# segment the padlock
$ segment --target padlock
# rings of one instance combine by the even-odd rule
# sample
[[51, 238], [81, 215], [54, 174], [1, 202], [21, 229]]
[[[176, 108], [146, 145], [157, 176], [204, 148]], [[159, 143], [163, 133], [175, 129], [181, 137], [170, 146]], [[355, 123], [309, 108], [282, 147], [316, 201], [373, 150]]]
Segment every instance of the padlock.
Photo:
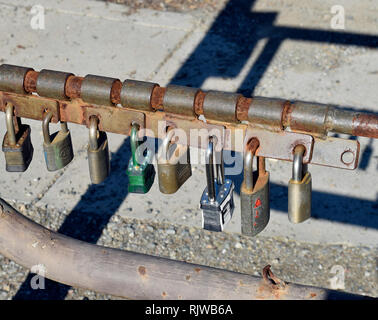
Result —
[[[159, 188], [162, 193], [167, 194], [173, 194], [179, 189], [192, 174], [190, 159], [190, 151], [188, 145], [172, 145], [171, 141], [174, 135], [174, 129], [168, 131], [164, 139], [160, 151], [159, 149], [158, 168]], [[176, 147], [171, 153], [172, 147]]]
[[[234, 185], [230, 179], [225, 179], [224, 174], [224, 167], [222, 151], [217, 154], [214, 153], [214, 137], [209, 137], [209, 143], [206, 155], [206, 168], [207, 186], [202, 195], [200, 203], [200, 208], [202, 211], [202, 227], [207, 230], [219, 232], [224, 230], [225, 225], [231, 220], [234, 209], [234, 201], [233, 197]], [[215, 164], [217, 175], [216, 180], [214, 177], [214, 154], [218, 159]]]
[[45, 160], [48, 171], [55, 171], [60, 169], [64, 167], [71, 162], [74, 156], [73, 151], [71, 137], [70, 132], [68, 129], [66, 122], [61, 122], [61, 130], [51, 135], [49, 131], [49, 124], [53, 116], [52, 112], [48, 112], [45, 116], [42, 123], [42, 127], [44, 140], [43, 147]]
[[244, 157], [244, 179], [240, 189], [241, 209], [241, 228], [242, 234], [249, 236], [255, 236], [259, 233], [264, 230], [268, 223], [270, 218], [269, 187], [269, 172], [265, 170], [265, 158], [261, 157], [257, 157], [257, 171], [253, 171], [253, 161], [255, 153], [259, 143], [257, 139], [253, 139], [245, 148]]
[[90, 116], [89, 133], [89, 142], [87, 151], [88, 157], [90, 177], [93, 184], [98, 184], [104, 181], [108, 176], [110, 172], [109, 150], [108, 146], [108, 142], [106, 132], [98, 130], [98, 126], [99, 120], [96, 116]]
[[26, 171], [32, 159], [34, 150], [31, 141], [31, 129], [29, 125], [23, 124], [21, 123], [21, 119], [18, 117], [14, 117], [14, 106], [9, 102], [6, 107], [6, 122], [7, 132], [5, 135], [3, 140], [2, 149], [5, 155], [6, 167], [6, 171], [11, 172], [22, 172]]
[[128, 180], [128, 192], [133, 193], [139, 193], [144, 194], [148, 192], [153, 184], [155, 176], [155, 170], [152, 161], [153, 154], [152, 154], [151, 150], [147, 149], [147, 153], [145, 157], [144, 157], [142, 152], [140, 152], [138, 137], [139, 125], [133, 122], [130, 137], [131, 151], [132, 155], [129, 162], [127, 170]]
[[311, 214], [311, 204], [312, 182], [311, 174], [307, 170], [307, 164], [303, 164], [303, 158], [305, 151], [304, 146], [298, 145], [294, 150], [294, 154], [292, 174], [292, 179], [290, 179], [288, 187], [288, 214], [289, 220], [293, 223], [299, 223], [304, 221], [310, 218]]

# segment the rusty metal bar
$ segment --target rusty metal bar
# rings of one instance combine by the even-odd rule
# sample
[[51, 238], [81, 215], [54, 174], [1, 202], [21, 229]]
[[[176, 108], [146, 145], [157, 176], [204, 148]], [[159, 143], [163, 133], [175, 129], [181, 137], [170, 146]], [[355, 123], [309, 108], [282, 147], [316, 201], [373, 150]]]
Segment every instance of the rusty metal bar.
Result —
[[[191, 89], [183, 87], [176, 91], [177, 97], [173, 97], [171, 88], [166, 89], [154, 83], [130, 80], [124, 82], [116, 81], [114, 85], [108, 84], [106, 90], [84, 86], [87, 78], [78, 77], [70, 74], [66, 79], [64, 95], [73, 100], [68, 102], [61, 100], [62, 91], [55, 98], [59, 104], [60, 112], [64, 114], [64, 107], [78, 99], [74, 108], [69, 111], [78, 114], [80, 109], [79, 105], [93, 103], [93, 98], [86, 101], [87, 91], [93, 89], [96, 93], [96, 102], [110, 102], [114, 104], [120, 103], [124, 107], [142, 112], [153, 118], [156, 110], [168, 111], [170, 117], [187, 117], [193, 120], [193, 115], [199, 115], [204, 114], [210, 124], [224, 125], [226, 127], [239, 127], [241, 121], [247, 121], [251, 124], [259, 126], [269, 130], [282, 130], [288, 128], [292, 131], [303, 132], [323, 137], [329, 132], [343, 133], [358, 136], [378, 138], [378, 114], [373, 114], [347, 111], [334, 106], [315, 103], [258, 97], [247, 98], [237, 94], [211, 91], [207, 93], [197, 89]], [[6, 94], [13, 93], [37, 92], [38, 80], [39, 73], [30, 68], [7, 65], [0, 65], [0, 93]], [[4, 111], [2, 107], [5, 95], [3, 95], [0, 109]], [[66, 112], [66, 121], [71, 122], [70, 118]], [[126, 109], [120, 108], [124, 112], [130, 112]], [[21, 118], [29, 116], [20, 114]]]
[[[289, 283], [284, 286], [273, 286], [268, 280], [234, 272], [162, 258], [90, 244], [60, 234], [47, 229], [25, 217], [0, 198], [0, 253], [10, 259], [28, 269], [36, 265], [43, 265], [46, 271], [45, 277], [71, 286], [84, 288], [121, 297], [133, 299], [237, 299], [309, 299], [313, 300], [332, 299], [340, 297], [347, 298], [356, 298], [356, 296], [319, 288], [299, 285]], [[270, 273], [271, 279], [275, 280], [274, 276]]]

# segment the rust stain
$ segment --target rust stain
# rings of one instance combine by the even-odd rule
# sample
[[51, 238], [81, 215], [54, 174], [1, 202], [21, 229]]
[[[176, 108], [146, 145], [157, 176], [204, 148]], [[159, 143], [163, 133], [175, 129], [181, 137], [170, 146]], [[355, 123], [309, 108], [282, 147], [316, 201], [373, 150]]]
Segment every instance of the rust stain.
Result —
[[378, 138], [378, 115], [358, 114], [353, 118], [352, 125], [352, 134], [355, 136], [362, 136], [374, 138]]
[[163, 110], [163, 101], [166, 89], [166, 88], [158, 86], [155, 86], [152, 92], [151, 97], [151, 105], [152, 109], [157, 110]]
[[142, 278], [146, 278], [147, 277], [146, 268], [143, 266], [139, 266], [138, 271], [140, 275]]
[[280, 279], [276, 276], [274, 274], [271, 270], [271, 265], [268, 265], [264, 267], [262, 271], [262, 276], [266, 285], [270, 287], [273, 291], [276, 290], [284, 289], [286, 286], [286, 282]]
[[111, 89], [110, 98], [112, 103], [115, 104], [119, 104], [121, 101], [121, 96], [122, 82], [119, 80], [115, 80], [117, 81], [114, 81]]
[[201, 269], [197, 267], [198, 268], [194, 268], [194, 269], [198, 274], [201, 270]]
[[186, 279], [188, 282], [191, 278], [191, 276], [189, 275], [188, 276], [187, 274]]
[[310, 293], [310, 297], [313, 298], [317, 296], [317, 294], [315, 293]]
[[60, 119], [63, 121], [81, 124], [85, 124], [85, 116], [87, 105], [80, 99], [75, 99], [68, 103], [66, 103], [60, 104]]
[[195, 114], [200, 115], [201, 115], [204, 113], [203, 109], [203, 105], [206, 94], [206, 93], [200, 90], [199, 90], [196, 95], [194, 101], [194, 110]]
[[167, 293], [163, 291], [162, 293], [162, 297], [165, 298], [166, 298], [167, 294]]
[[255, 155], [258, 147], [259, 147], [259, 143], [260, 144], [258, 139], [254, 137], [250, 139], [247, 143], [246, 149], [250, 152], [252, 152], [254, 156]]
[[69, 76], [66, 81], [65, 88], [65, 95], [70, 98], [72, 99], [76, 98], [80, 98], [81, 94], [81, 86], [84, 79], [83, 77], [71, 76]]
[[275, 289], [264, 281], [262, 281], [257, 290], [257, 292], [256, 299], [263, 300], [269, 300], [274, 299], [279, 300], [284, 299], [288, 292], [288, 286], [287, 286], [283, 289]]
[[283, 127], [287, 127], [290, 126], [291, 121], [291, 117], [293, 110], [294, 105], [292, 105], [290, 101], [285, 101], [283, 105], [282, 115], [281, 119], [281, 123]]
[[240, 121], [248, 120], [248, 112], [252, 102], [252, 98], [240, 97], [237, 102], [236, 109], [236, 118]]
[[40, 73], [33, 70], [31, 70], [27, 72], [24, 79], [24, 87], [25, 91], [29, 93], [36, 92], [36, 87], [37, 81], [39, 74]]

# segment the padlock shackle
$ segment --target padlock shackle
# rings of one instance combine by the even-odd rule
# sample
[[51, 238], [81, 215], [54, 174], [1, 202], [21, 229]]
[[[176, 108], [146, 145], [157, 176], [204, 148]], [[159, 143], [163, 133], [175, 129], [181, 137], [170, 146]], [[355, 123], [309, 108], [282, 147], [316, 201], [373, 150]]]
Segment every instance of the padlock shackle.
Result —
[[69, 131], [68, 128], [67, 122], [61, 122], [61, 131], [65, 133], [67, 133]]
[[139, 124], [138, 124], [134, 122], [132, 125], [130, 136], [130, 142], [132, 158], [133, 166], [139, 166], [139, 163], [138, 163], [136, 154], [138, 146], [139, 146], [138, 133], [138, 132], [140, 128]]
[[[223, 185], [225, 182], [224, 168], [223, 153], [223, 149], [219, 153], [215, 153], [215, 144], [217, 141], [217, 136], [209, 136], [209, 142], [208, 147], [206, 151], [206, 175], [207, 181], [208, 197], [211, 202], [215, 201], [216, 193], [215, 185], [214, 166], [216, 171], [217, 175], [216, 181], [218, 185]], [[215, 163], [213, 162], [215, 158]]]
[[[53, 114], [50, 110], [49, 112], [47, 112], [43, 119], [42, 124], [42, 130], [43, 134], [44, 142], [46, 145], [50, 145], [51, 143], [51, 138], [50, 134], [49, 125], [53, 116]], [[61, 131], [65, 133], [69, 132], [68, 131], [68, 127], [66, 122], [61, 122]]]
[[[259, 143], [258, 139], [254, 138], [253, 138], [245, 145], [244, 150], [244, 178], [245, 188], [250, 191], [254, 190], [253, 171], [253, 160], [256, 153], [257, 148], [259, 147]], [[260, 170], [260, 168], [265, 170], [265, 168], [263, 168], [258, 164]]]
[[254, 187], [253, 178], [253, 164], [254, 154], [251, 152], [249, 151], [244, 153], [244, 179], [245, 187], [247, 190], [252, 191]]
[[51, 143], [50, 132], [49, 128], [49, 124], [52, 118], [53, 114], [52, 112], [47, 112], [43, 119], [42, 126], [43, 136], [45, 144], [50, 145]]
[[223, 152], [223, 148], [218, 152], [215, 151], [217, 143], [218, 145], [218, 140], [217, 136], [213, 135], [215, 136], [211, 136], [213, 143], [213, 159], [215, 159], [215, 163], [213, 161], [213, 166], [215, 165], [215, 169], [217, 176], [216, 180], [218, 185], [223, 185], [225, 181], [224, 166]]
[[8, 141], [9, 145], [13, 146], [17, 144], [16, 136], [13, 119], [14, 117], [14, 107], [12, 103], [7, 103], [6, 108], [6, 125], [8, 137]]
[[163, 140], [161, 149], [162, 151], [161, 157], [162, 156], [164, 160], [168, 160], [168, 154], [169, 148], [171, 144], [172, 139], [174, 135], [175, 134], [174, 129], [171, 129], [167, 131], [166, 135]]
[[225, 181], [224, 167], [223, 150], [222, 150], [218, 153], [216, 153], [217, 157], [219, 154], [219, 160], [218, 158], [216, 162], [217, 176], [217, 184], [219, 185], [223, 185]]
[[91, 150], [97, 150], [98, 148], [98, 125], [99, 121], [98, 117], [94, 116], [91, 116], [89, 120], [90, 124], [89, 125], [89, 146]]
[[294, 154], [292, 172], [292, 179], [295, 181], [302, 181], [304, 175], [307, 170], [307, 166], [303, 162], [303, 158], [305, 151], [305, 147], [301, 145], [299, 145], [294, 148]]
[[208, 147], [206, 151], [206, 175], [207, 183], [208, 197], [211, 202], [214, 202], [216, 193], [214, 182], [214, 147], [213, 136], [210, 136], [209, 139]]

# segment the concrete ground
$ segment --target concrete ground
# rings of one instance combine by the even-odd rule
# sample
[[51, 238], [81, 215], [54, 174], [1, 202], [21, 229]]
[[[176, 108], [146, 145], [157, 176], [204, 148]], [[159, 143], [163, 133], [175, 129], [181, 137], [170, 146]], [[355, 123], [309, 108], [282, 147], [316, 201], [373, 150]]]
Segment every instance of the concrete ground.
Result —
[[[374, 1], [338, 0], [345, 10], [345, 35], [330, 27], [332, 1], [268, 1], [226, 1], [213, 10], [194, 9], [186, 13], [144, 9], [132, 10], [126, 6], [89, 0], [37, 1], [45, 9], [45, 28], [37, 31], [31, 28], [31, 9], [37, 2], [30, 0], [4, 1], [0, 2], [0, 62], [28, 66], [39, 70], [43, 68], [67, 71], [83, 76], [90, 73], [114, 77], [153, 81], [163, 85], [170, 83], [249, 94], [338, 104], [352, 109], [377, 112], [378, 42], [378, 7]], [[232, 177], [236, 183], [235, 201], [237, 205], [233, 219], [224, 234], [216, 234], [201, 230], [201, 215], [198, 207], [201, 194], [205, 186], [204, 166], [193, 165], [193, 175], [176, 194], [169, 196], [159, 193], [157, 181], [147, 195], [128, 194], [125, 170], [130, 154], [129, 141], [122, 136], [109, 134], [112, 174], [102, 185], [90, 186], [86, 153], [88, 133], [86, 128], [70, 124], [76, 159], [61, 172], [50, 173], [45, 169], [43, 157], [41, 123], [30, 120], [23, 121], [31, 125], [34, 148], [34, 159], [27, 172], [22, 174], [5, 172], [4, 158], [0, 157], [0, 196], [8, 201], [17, 203], [21, 211], [47, 226], [86, 241], [198, 263], [211, 265], [257, 275], [267, 263], [284, 280], [334, 289], [335, 265], [344, 269], [345, 285], [340, 287], [349, 292], [377, 296], [378, 190], [378, 140], [358, 138], [361, 145], [360, 165], [353, 171], [316, 166], [309, 166], [313, 179], [313, 218], [301, 225], [291, 225], [287, 218], [287, 183], [291, 174], [290, 163], [268, 160], [267, 167], [271, 174], [271, 220], [265, 231], [252, 240], [240, 235], [240, 220], [239, 189], [242, 176]], [[53, 284], [42, 294], [30, 289], [26, 270], [4, 258], [0, 258], [0, 298], [108, 298], [94, 293]], [[0, 137], [5, 133], [4, 117], [0, 114]]]

